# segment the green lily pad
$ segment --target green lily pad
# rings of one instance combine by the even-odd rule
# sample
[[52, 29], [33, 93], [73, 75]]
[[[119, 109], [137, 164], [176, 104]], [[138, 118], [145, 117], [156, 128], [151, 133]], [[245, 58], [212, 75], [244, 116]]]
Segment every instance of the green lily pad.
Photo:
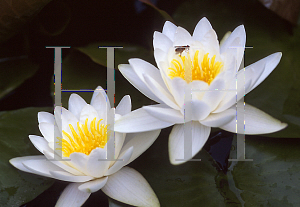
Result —
[[289, 139], [288, 142], [284, 139], [274, 139], [249, 136], [246, 140], [246, 158], [253, 159], [253, 161], [240, 162], [232, 164], [231, 169], [228, 174], [229, 179], [232, 184], [232, 188], [236, 189], [236, 194], [245, 206], [270, 206], [274, 207], [278, 206], [299, 206], [300, 204], [299, 196], [300, 192], [299, 188], [300, 184], [299, 176], [300, 168], [300, 163], [299, 159], [300, 153], [298, 149], [300, 142], [298, 139]]
[[[68, 107], [68, 103], [69, 97], [72, 93], [76, 93], [85, 99], [87, 103], [90, 103], [93, 91], [87, 92], [80, 92], [80, 90], [94, 90], [97, 86], [101, 86], [102, 88], [106, 89], [107, 79], [107, 70], [104, 66], [97, 64], [91, 60], [88, 56], [75, 50], [70, 53], [67, 57], [63, 59], [62, 64], [62, 90], [74, 90], [71, 92], [62, 92], [62, 105], [66, 108]], [[132, 100], [133, 109], [141, 107], [144, 105], [148, 105], [151, 101], [136, 89], [122, 76], [118, 70], [115, 70], [115, 102], [114, 106], [116, 107], [119, 102], [123, 97], [125, 95], [130, 95]], [[98, 50], [96, 46], [96, 51], [105, 53], [105, 62], [106, 60], [106, 49], [99, 49]], [[116, 60], [119, 56], [119, 53], [116, 53]], [[54, 87], [52, 85], [52, 91], [54, 91]]]
[[0, 98], [4, 97], [4, 96], [12, 91], [24, 82], [25, 80], [34, 75], [38, 68], [38, 65], [35, 64], [29, 61], [25, 56], [20, 56], [22, 57], [18, 57], [4, 58], [0, 59], [0, 69], [1, 67], [0, 74]]
[[1, 147], [0, 156], [0, 166], [1, 170], [0, 177], [0, 206], [18, 206], [33, 199], [53, 184], [53, 180], [51, 179], [28, 173], [20, 171], [12, 166], [9, 162], [11, 158], [32, 155], [38, 155], [40, 154], [31, 143], [28, 137], [31, 134], [40, 134], [38, 129], [37, 114], [40, 111], [49, 111], [52, 109], [46, 108], [26, 108], [18, 110], [5, 112], [0, 112], [0, 149]]
[[101, 65], [106, 67], [107, 63], [107, 49], [103, 48], [97, 48], [100, 46], [104, 47], [107, 46], [124, 47], [122, 48], [118, 48], [114, 49], [115, 53], [115, 68], [117, 69], [118, 65], [121, 64], [126, 64], [128, 63], [128, 59], [133, 58], [142, 58], [142, 59], [153, 63], [154, 61], [153, 52], [149, 51], [142, 47], [125, 43], [115, 42], [116, 43], [108, 42], [100, 42], [98, 43], [93, 43], [86, 46], [77, 48], [78, 50], [82, 52], [88, 56], [95, 62]]

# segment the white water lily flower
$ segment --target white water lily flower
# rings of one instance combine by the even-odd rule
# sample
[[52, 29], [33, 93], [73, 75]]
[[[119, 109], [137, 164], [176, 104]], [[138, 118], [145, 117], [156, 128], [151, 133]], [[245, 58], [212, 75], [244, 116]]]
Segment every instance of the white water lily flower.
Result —
[[[9, 162], [17, 168], [23, 171], [61, 180], [72, 182], [65, 189], [57, 202], [56, 206], [80, 206], [87, 200], [91, 193], [101, 190], [110, 197], [121, 202], [136, 206], [160, 206], [158, 199], [150, 186], [143, 176], [132, 168], [124, 166], [136, 159], [141, 154], [153, 143], [161, 131], [157, 130], [134, 134], [125, 134], [111, 131], [109, 126], [111, 125], [110, 120], [117, 119], [127, 114], [131, 111], [131, 103], [130, 96], [124, 96], [117, 107], [111, 109], [109, 101], [106, 94], [102, 88], [98, 87], [95, 91], [90, 104], [87, 104], [78, 94], [71, 94], [69, 101], [69, 111], [61, 107], [56, 107], [54, 115], [47, 112], [39, 112], [38, 116], [39, 128], [43, 137], [31, 135], [29, 137], [34, 146], [45, 155], [13, 158]], [[107, 150], [108, 146], [115, 146], [115, 159], [120, 159], [120, 161], [107, 160]], [[112, 134], [115, 134], [115, 144], [113, 141]], [[57, 147], [53, 142], [57, 142]]]
[[[251, 91], [261, 83], [273, 70], [281, 60], [281, 53], [275, 53], [248, 66], [244, 69], [239, 70], [243, 59], [246, 36], [244, 26], [238, 26], [220, 45], [216, 33], [208, 20], [204, 17], [198, 23], [192, 35], [182, 27], [178, 27], [168, 21], [164, 25], [162, 33], [155, 31], [153, 43], [155, 60], [159, 69], [149, 63], [137, 58], [129, 60], [129, 64], [119, 65], [119, 70], [129, 82], [145, 95], [159, 104], [138, 109], [124, 116], [116, 122], [114, 130], [125, 133], [146, 131], [168, 127], [174, 125], [169, 138], [169, 156], [172, 164], [180, 164], [184, 162], [174, 160], [184, 158], [184, 130], [185, 116], [185, 98], [190, 98], [191, 121], [192, 132], [192, 154], [184, 159], [190, 159], [201, 150], [208, 138], [212, 127], [217, 127], [235, 133], [256, 134], [271, 133], [285, 128], [287, 125], [275, 119], [249, 104], [245, 104], [245, 108], [236, 108], [236, 104], [243, 96]], [[236, 131], [236, 116], [237, 110], [244, 113], [245, 127], [244, 131]]]

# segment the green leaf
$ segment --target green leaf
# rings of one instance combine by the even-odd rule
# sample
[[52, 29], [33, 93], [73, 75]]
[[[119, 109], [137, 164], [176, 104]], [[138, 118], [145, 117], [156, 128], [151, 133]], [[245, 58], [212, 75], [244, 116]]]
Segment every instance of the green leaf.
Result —
[[159, 12], [162, 17], [164, 17], [165, 20], [168, 21], [174, 22], [173, 18], [165, 11], [158, 8], [149, 0], [138, 0], [150, 6], [158, 12]]
[[214, 166], [217, 165], [206, 151], [202, 150], [194, 159], [201, 159], [201, 161], [191, 161], [181, 165], [175, 166], [170, 164], [168, 152], [168, 136], [170, 132], [170, 128], [169, 128], [162, 131], [158, 139], [151, 147], [132, 163], [129, 165], [141, 173], [149, 183], [158, 197], [161, 206], [183, 207], [189, 207], [202, 206], [213, 207], [217, 206], [220, 207], [225, 206], [224, 199], [220, 193], [215, 182], [215, 177], [219, 174]]
[[[101, 86], [102, 88], [106, 89], [107, 79], [107, 68], [95, 63], [87, 56], [75, 50], [70, 53], [67, 57], [63, 59], [62, 66], [62, 89], [67, 90], [73, 90], [76, 92], [62, 92], [62, 106], [66, 108], [68, 107], [68, 103], [69, 97], [72, 93], [76, 93], [85, 99], [87, 103], [90, 103], [93, 91], [89, 92], [81, 92], [78, 90], [94, 90], [97, 86]], [[124, 96], [125, 95], [130, 95], [132, 100], [133, 109], [141, 107], [144, 105], [148, 105], [151, 101], [136, 89], [122, 76], [118, 70], [115, 70], [115, 107]], [[98, 50], [96, 46], [96, 51], [105, 53], [105, 61], [106, 59], [106, 49], [99, 49]], [[54, 91], [54, 88], [52, 84], [52, 91]]]
[[1, 22], [0, 23], [0, 43], [4, 42], [6, 40], [18, 32], [18, 30], [22, 28], [27, 21], [28, 21], [41, 10], [44, 6], [48, 4], [51, 0], [34, 0], [20, 1], [6, 0], [2, 0], [4, 1], [0, 1], [0, 6], [1, 10], [0, 15]]
[[10, 159], [17, 157], [40, 154], [35, 148], [29, 140], [28, 135], [33, 134], [40, 134], [38, 130], [37, 113], [40, 111], [49, 111], [52, 109], [46, 108], [26, 108], [18, 110], [5, 112], [0, 112], [0, 149], [1, 147], [0, 156], [0, 166], [1, 170], [0, 177], [0, 206], [18, 206], [33, 199], [53, 184], [53, 180], [51, 179], [28, 173], [20, 171], [12, 166], [9, 162]]
[[[228, 174], [229, 181], [232, 185], [230, 186], [235, 189], [237, 197], [241, 200], [245, 207], [250, 206], [270, 206], [274, 207], [278, 206], [299, 206], [300, 204], [299, 196], [300, 192], [299, 188], [300, 184], [299, 176], [300, 166], [299, 158], [300, 154], [298, 147], [300, 143], [299, 139], [274, 139], [249, 136], [246, 140], [246, 158], [253, 159], [252, 161], [233, 163]], [[236, 155], [233, 156], [235, 159]]]
[[107, 63], [107, 49], [105, 48], [98, 48], [99, 46], [103, 47], [108, 46], [113, 46], [124, 47], [122, 48], [118, 48], [114, 49], [115, 69], [120, 64], [126, 64], [128, 63], [128, 59], [133, 58], [141, 58], [145, 60], [150, 62], [154, 62], [153, 54], [152, 50], [151, 52], [142, 47], [125, 43], [115, 42], [117, 43], [109, 42], [101, 42], [97, 43], [93, 43], [86, 46], [77, 48], [78, 50], [82, 52], [88, 56], [95, 62], [101, 65], [106, 67]]
[[1, 67], [0, 74], [0, 98], [1, 98], [12, 91], [24, 82], [25, 80], [34, 75], [38, 68], [39, 67], [35, 64], [29, 61], [26, 56], [19, 56], [21, 57], [16, 57], [4, 58], [0, 59], [0, 69]]

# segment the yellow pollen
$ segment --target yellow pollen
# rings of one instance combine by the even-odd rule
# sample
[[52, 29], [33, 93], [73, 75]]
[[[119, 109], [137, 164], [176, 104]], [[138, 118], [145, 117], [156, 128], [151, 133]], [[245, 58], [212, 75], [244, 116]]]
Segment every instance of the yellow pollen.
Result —
[[56, 138], [60, 141], [57, 141], [58, 145], [62, 146], [62, 148], [57, 148], [58, 150], [62, 150], [64, 158], [65, 157], [69, 157], [71, 153], [76, 152], [85, 153], [83, 154], [89, 155], [93, 149], [98, 148], [96, 147], [104, 148], [107, 142], [107, 137], [110, 133], [107, 129], [107, 125], [101, 124], [99, 123], [103, 120], [102, 119], [97, 122], [97, 125], [96, 122], [96, 118], [94, 118], [90, 124], [90, 129], [89, 131], [88, 124], [88, 117], [85, 121], [85, 124], [81, 124], [80, 126], [79, 122], [77, 122], [77, 126], [78, 134], [70, 123], [69, 126], [72, 134], [67, 133], [63, 130], [63, 134], [69, 139], [63, 139], [59, 137]]
[[182, 56], [180, 57], [181, 59], [183, 64], [179, 61], [175, 59], [174, 58], [171, 62], [173, 66], [169, 68], [169, 77], [172, 79], [176, 77], [179, 77], [183, 79], [188, 83], [189, 83], [195, 80], [200, 80], [205, 82], [209, 84], [214, 80], [216, 76], [220, 73], [223, 66], [222, 62], [217, 61], [216, 63], [215, 61], [216, 55], [214, 55], [211, 59], [211, 61], [209, 57], [208, 59], [209, 52], [205, 54], [201, 63], [199, 63], [199, 57], [198, 59], [199, 51], [198, 49], [195, 53], [193, 60], [192, 61], [188, 52], [186, 56]]

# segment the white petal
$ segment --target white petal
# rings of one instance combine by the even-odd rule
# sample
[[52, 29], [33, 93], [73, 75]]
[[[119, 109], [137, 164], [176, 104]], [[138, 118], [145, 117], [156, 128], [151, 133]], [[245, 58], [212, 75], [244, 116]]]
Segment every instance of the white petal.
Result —
[[[223, 53], [227, 51], [225, 50], [230, 50], [235, 49], [238, 51], [237, 54], [237, 58], [236, 58], [238, 66], [239, 66], [242, 60], [244, 53], [244, 49], [246, 41], [246, 34], [245, 29], [243, 25], [241, 25], [237, 27], [226, 40], [222, 45], [220, 49], [220, 53], [222, 54]], [[231, 44], [236, 40], [234, 39], [239, 38], [239, 44]]]
[[168, 61], [167, 58], [167, 53], [158, 48], [154, 50], [154, 57], [157, 64], [159, 66], [158, 62], [159, 63], [163, 61]]
[[153, 41], [153, 45], [154, 49], [158, 49], [158, 48], [162, 50], [167, 53], [169, 50], [169, 48], [173, 46], [173, 44], [171, 40], [165, 35], [159, 32], [154, 32]]
[[53, 150], [48, 146], [48, 142], [42, 137], [34, 135], [29, 135], [29, 138], [32, 143], [40, 152], [44, 154], [44, 150], [49, 152], [53, 152]]
[[225, 111], [218, 113], [212, 113], [205, 119], [199, 122], [203, 125], [210, 127], [219, 127], [224, 125], [233, 120], [236, 116], [236, 112], [233, 110], [225, 110]]
[[105, 97], [107, 104], [107, 109], [110, 109], [111, 107], [109, 99], [107, 97], [105, 90], [100, 86], [98, 86], [95, 90], [92, 97], [91, 102], [92, 103], [94, 103], [94, 98], [98, 96], [100, 94], [103, 96], [101, 97]]
[[161, 103], [162, 101], [155, 95], [151, 92], [151, 91], [146, 85], [138, 76], [130, 65], [126, 64], [122, 64], [118, 66], [119, 70], [122, 74], [133, 86], [150, 99], [156, 102]]
[[70, 125], [69, 127], [70, 123], [74, 128], [76, 126], [78, 121], [80, 120], [78, 119], [69, 111], [64, 108], [62, 108], [62, 114], [61, 118], [62, 124], [62, 130], [63, 130], [68, 133], [71, 134]]
[[[246, 70], [250, 70], [250, 69], [254, 71], [254, 74], [259, 74], [261, 75], [256, 78], [253, 77], [252, 85], [246, 93], [246, 94], [251, 91], [258, 86], [261, 82], [265, 80], [265, 79], [275, 68], [278, 64], [282, 56], [282, 54], [283, 53], [279, 52], [268, 56], [246, 67]], [[260, 71], [263, 70], [263, 72]]]
[[85, 182], [87, 183], [81, 184], [78, 188], [79, 190], [87, 193], [92, 193], [97, 191], [101, 189], [106, 183], [108, 179], [108, 177], [104, 177], [102, 178], [96, 179], [91, 181]]
[[[185, 120], [187, 120], [187, 121], [191, 119], [192, 120], [199, 121], [204, 119], [210, 114], [211, 110], [210, 106], [204, 102], [196, 99], [194, 101], [193, 99], [190, 106], [191, 106], [192, 117], [186, 117]], [[184, 111], [184, 107], [183, 106], [182, 111]], [[184, 115], [184, 112], [183, 113]]]
[[82, 153], [73, 152], [75, 153], [71, 153], [69, 157], [72, 160], [70, 161], [69, 161], [71, 166], [72, 166], [79, 171], [85, 174], [86, 175], [88, 175], [88, 172], [86, 168], [87, 163], [88, 159], [88, 156]]
[[[244, 120], [241, 120], [242, 123], [245, 123], [245, 131], [236, 131], [237, 126], [236, 128], [237, 122], [236, 124], [236, 119], [234, 119], [230, 122], [229, 123], [222, 126], [220, 128], [234, 133], [247, 134], [262, 134], [275, 132], [283, 129], [288, 125], [285, 123], [283, 123], [267, 114], [264, 112], [248, 104], [245, 104], [244, 108], [242, 107], [238, 107], [237, 109], [237, 113], [244, 113]], [[232, 106], [230, 110], [236, 110], [236, 106]]]
[[173, 22], [167, 21], [166, 21], [163, 27], [162, 33], [168, 37], [171, 41], [174, 41], [174, 37], [177, 27], [177, 26], [172, 23]]
[[218, 54], [219, 52], [220, 51], [218, 38], [216, 32], [212, 29], [205, 34], [202, 40], [202, 43], [205, 49], [206, 54], [207, 53], [214, 54]]
[[[115, 145], [114, 143], [115, 149], [115, 157], [118, 157], [124, 143], [126, 134], [124, 133], [114, 132], [115, 138]], [[111, 135], [110, 138], [112, 137]]]
[[170, 82], [170, 89], [173, 96], [176, 102], [179, 107], [182, 107], [184, 103], [185, 92], [185, 88], [187, 84], [186, 81], [181, 78], [173, 78]]
[[75, 182], [85, 182], [93, 179], [93, 177], [89, 176], [78, 176], [72, 175], [72, 174], [65, 171], [49, 171], [52, 176], [56, 179], [64, 181]]
[[158, 104], [156, 105], [146, 106], [142, 107], [152, 116], [163, 121], [167, 122], [170, 120], [171, 120], [175, 123], [184, 123], [184, 117], [180, 112], [179, 110], [175, 110], [164, 104]]
[[153, 130], [155, 131], [143, 132], [135, 134], [127, 134], [126, 137], [126, 142], [124, 146], [123, 147], [121, 152], [123, 152], [130, 148], [131, 147], [133, 147], [133, 152], [131, 157], [127, 164], [128, 164], [134, 160], [138, 157], [152, 145], [159, 135], [161, 130]]
[[45, 158], [45, 156], [41, 155], [37, 155], [39, 156], [32, 156], [18, 157], [10, 159], [9, 161], [12, 165], [18, 169], [23, 171], [25, 172], [34, 173], [23, 165], [23, 162], [29, 160], [44, 160]]
[[[88, 175], [99, 178], [99, 177], [103, 177], [109, 166], [110, 162], [109, 160], [105, 161], [106, 158], [107, 160], [107, 155], [106, 148], [95, 148], [88, 156], [88, 160], [86, 164], [86, 168]], [[103, 160], [100, 160], [101, 159]]]
[[[181, 124], [179, 125], [175, 125], [172, 130], [169, 137], [169, 155], [171, 164], [176, 165], [184, 163], [189, 160], [193, 158], [202, 148], [206, 142], [209, 136], [211, 128], [200, 124], [199, 122], [192, 121], [192, 137], [185, 137], [184, 134], [184, 129], [185, 125]], [[185, 150], [184, 143], [185, 139], [189, 139], [185, 141], [192, 139], [192, 152], [190, 153], [185, 157]], [[176, 160], [178, 159], [183, 159], [181, 160]]]
[[49, 123], [54, 125], [55, 123], [54, 115], [50, 113], [46, 112], [38, 112], [38, 121], [39, 123], [44, 122]]
[[226, 89], [225, 88], [225, 81], [222, 79], [215, 79], [211, 84], [208, 89], [208, 91], [205, 91], [204, 95], [202, 99], [202, 101], [203, 101], [210, 106], [211, 110], [214, 110], [219, 104], [223, 97], [226, 92], [222, 90]]
[[43, 136], [47, 141], [48, 142], [54, 142], [54, 125], [46, 122], [41, 122], [39, 125], [39, 129]]
[[82, 206], [89, 197], [91, 193], [87, 193], [79, 190], [78, 187], [82, 184], [80, 183], [71, 183], [66, 187], [60, 196], [55, 206], [58, 207], [65, 207], [67, 206], [78, 207]]
[[119, 114], [123, 116], [124, 115], [129, 113], [130, 111], [131, 113], [131, 99], [129, 95], [127, 95], [123, 97], [116, 108], [116, 114]]
[[98, 114], [94, 107], [88, 104], [82, 109], [80, 116], [80, 124], [84, 124], [87, 118], [88, 120], [88, 124], [89, 122], [88, 127], [90, 123], [96, 116], [96, 120], [98, 120], [101, 118], [98, 115]]
[[144, 74], [144, 78], [146, 83], [148, 87], [152, 92], [156, 94], [156, 96], [166, 104], [172, 108], [176, 109], [180, 109], [178, 105], [176, 103], [171, 93], [163, 87], [155, 80], [150, 76], [146, 74]]
[[192, 45], [190, 44], [194, 41], [191, 36], [189, 32], [183, 28], [181, 27], [177, 27], [176, 33], [175, 33], [173, 46], [183, 46]]
[[146, 74], [156, 80], [160, 86], [167, 90], [167, 89], [161, 76], [159, 69], [154, 66], [151, 64], [141, 59], [135, 58], [131, 59], [129, 59], [129, 62], [135, 72], [142, 81], [144, 81], [144, 74]]
[[170, 126], [174, 124], [175, 123], [169, 122], [165, 122], [153, 117], [149, 114], [142, 108], [140, 108], [124, 116], [117, 120], [114, 127], [115, 131], [123, 133], [131, 133], [149, 131], [165, 128]]
[[54, 170], [62, 170], [61, 168], [55, 165], [45, 158], [46, 159], [33, 160], [29, 160], [23, 161], [23, 165], [30, 170], [35, 174], [41, 175], [44, 176], [53, 178], [49, 171]]
[[69, 97], [68, 109], [71, 113], [75, 115], [75, 116], [79, 121], [81, 110], [82, 112], [83, 107], [87, 104], [84, 99], [77, 94], [71, 94], [70, 99]]
[[107, 118], [107, 113], [109, 109], [110, 111], [110, 106], [108, 97], [105, 95], [104, 97], [103, 93], [98, 93], [98, 95], [95, 95], [92, 100], [91, 102], [91, 106], [93, 106], [97, 113], [100, 119], [103, 119], [105, 121]]
[[44, 151], [44, 154], [46, 158], [54, 164], [68, 172], [74, 175], [85, 175], [74, 168], [70, 167], [67, 163], [67, 161], [63, 161], [63, 159], [61, 159], [60, 155], [56, 155], [59, 157], [59, 160], [55, 160], [54, 154], [47, 151]]
[[213, 112], [214, 113], [218, 113], [223, 111], [227, 109], [236, 103], [243, 97], [245, 96], [245, 90], [246, 92], [249, 88], [251, 84], [251, 78], [253, 74], [253, 72], [249, 70], [243, 71], [245, 70], [240, 70], [237, 75], [237, 78], [232, 78], [234, 79], [230, 80], [230, 84], [226, 93], [218, 106]]
[[127, 164], [132, 155], [133, 151], [133, 147], [131, 147], [125, 151], [122, 152], [118, 158], [120, 160], [115, 161], [114, 165], [108, 169], [108, 171], [104, 174], [106, 175], [110, 175], [116, 173], [118, 171]]
[[207, 32], [212, 29], [213, 29], [210, 23], [206, 17], [203, 17], [198, 23], [195, 28], [193, 34], [193, 39], [194, 39], [198, 41], [202, 41], [202, 40]]
[[151, 187], [142, 175], [133, 169], [128, 167], [125, 167], [113, 175], [109, 176], [108, 180], [106, 184], [101, 190], [110, 197], [121, 202], [131, 205], [135, 206], [156, 207], [160, 206], [159, 202], [156, 196]]

